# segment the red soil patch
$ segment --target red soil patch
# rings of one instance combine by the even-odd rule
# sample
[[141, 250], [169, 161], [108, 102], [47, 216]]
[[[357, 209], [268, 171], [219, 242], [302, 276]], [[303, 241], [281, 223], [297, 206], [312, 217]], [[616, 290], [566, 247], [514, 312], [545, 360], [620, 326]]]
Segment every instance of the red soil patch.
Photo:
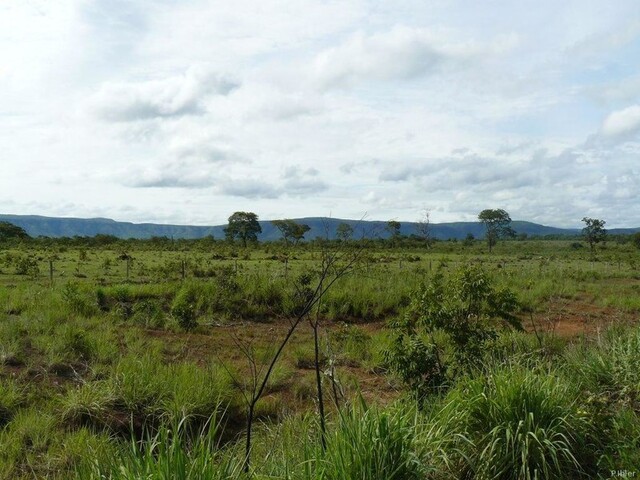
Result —
[[624, 312], [611, 307], [605, 307], [596, 305], [587, 299], [560, 299], [552, 299], [548, 304], [546, 311], [534, 313], [531, 317], [523, 319], [523, 325], [528, 332], [534, 332], [537, 328], [538, 332], [554, 333], [564, 337], [570, 337], [580, 335], [591, 335], [603, 330], [612, 325], [629, 324], [637, 322], [639, 318], [628, 312]]

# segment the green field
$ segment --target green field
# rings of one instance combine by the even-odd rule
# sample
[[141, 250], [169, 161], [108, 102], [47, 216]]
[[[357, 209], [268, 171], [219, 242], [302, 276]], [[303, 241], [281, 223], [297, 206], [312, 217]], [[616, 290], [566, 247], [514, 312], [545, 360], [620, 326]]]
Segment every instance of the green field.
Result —
[[[289, 247], [279, 242], [242, 247], [221, 241], [119, 240], [100, 245], [90, 239], [42, 239], [0, 244], [0, 478], [195, 478], [390, 479], [435, 478], [612, 478], [611, 470], [640, 472], [640, 251], [623, 236], [598, 247], [595, 257], [578, 239], [501, 241], [489, 255], [484, 242], [436, 242], [430, 249], [411, 241], [311, 242]], [[449, 316], [468, 300], [454, 289], [461, 285], [475, 292], [479, 285], [464, 283], [466, 278], [480, 279], [496, 292], [512, 292], [516, 301], [512, 312], [525, 331], [508, 326], [486, 310], [480, 315], [454, 318], [462, 323], [459, 330], [431, 322], [424, 312], [437, 317], [436, 305]], [[245, 474], [245, 443], [249, 402], [287, 332], [293, 331], [255, 403], [250, 471]], [[316, 362], [321, 381], [326, 422], [325, 436], [320, 422]], [[328, 289], [304, 312], [320, 281]], [[426, 369], [433, 360], [433, 345], [437, 346], [439, 373]], [[318, 356], [315, 349], [313, 324], [317, 324]], [[441, 285], [437, 301], [430, 295]]]

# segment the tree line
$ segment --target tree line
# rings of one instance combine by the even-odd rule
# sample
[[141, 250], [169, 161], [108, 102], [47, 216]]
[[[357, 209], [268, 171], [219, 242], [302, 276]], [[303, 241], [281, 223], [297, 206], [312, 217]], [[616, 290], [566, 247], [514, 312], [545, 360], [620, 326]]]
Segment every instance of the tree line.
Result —
[[[34, 242], [41, 246], [57, 245], [94, 247], [131, 246], [141, 244], [151, 248], [164, 249], [197, 248], [206, 250], [219, 241], [212, 236], [196, 239], [176, 239], [165, 237], [152, 237], [148, 239], [122, 239], [113, 235], [99, 234], [92, 237], [65, 237], [57, 238], [43, 237], [33, 238], [22, 228], [8, 222], [0, 222], [0, 243]], [[325, 231], [325, 235], [311, 239], [305, 237], [312, 228], [307, 224], [297, 222], [291, 219], [271, 220], [272, 225], [280, 232], [280, 240], [286, 247], [299, 245], [301, 241], [315, 243], [325, 241], [365, 241], [364, 232], [361, 238], [355, 238], [355, 229], [350, 223], [342, 222], [337, 225], [334, 232]], [[433, 237], [428, 210], [424, 211], [420, 219], [414, 224], [415, 232], [410, 235], [401, 234], [402, 223], [394, 219], [387, 221], [384, 228], [387, 238], [380, 238], [381, 231], [373, 232], [379, 237], [376, 241], [392, 247], [403, 246], [421, 246], [429, 248], [438, 240]], [[257, 243], [262, 230], [257, 213], [252, 212], [236, 211], [228, 219], [228, 223], [224, 230], [226, 242], [244, 247]], [[485, 233], [484, 239], [490, 253], [500, 239], [527, 239], [526, 234], [517, 235], [511, 225], [512, 221], [508, 212], [502, 209], [484, 209], [478, 215], [478, 221], [483, 225]], [[605, 220], [595, 218], [585, 217], [581, 220], [585, 225], [582, 231], [582, 237], [589, 246], [591, 254], [595, 255], [598, 244], [606, 242], [608, 237]], [[462, 244], [469, 246], [475, 243], [476, 239], [473, 234], [468, 233]], [[640, 231], [631, 236], [632, 242], [640, 249]], [[548, 238], [560, 238], [556, 235]]]

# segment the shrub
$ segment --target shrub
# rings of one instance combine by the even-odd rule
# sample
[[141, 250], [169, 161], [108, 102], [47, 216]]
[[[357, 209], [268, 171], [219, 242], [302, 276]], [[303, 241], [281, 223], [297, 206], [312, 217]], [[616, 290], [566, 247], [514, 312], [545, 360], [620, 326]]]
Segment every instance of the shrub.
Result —
[[178, 323], [180, 327], [186, 330], [193, 330], [197, 325], [197, 305], [198, 299], [195, 291], [188, 286], [183, 286], [176, 295], [172, 304], [171, 313]]
[[20, 257], [16, 262], [16, 269], [15, 271], [16, 275], [26, 275], [32, 277], [37, 277], [40, 272], [38, 264], [36, 260], [28, 257]]
[[72, 324], [64, 324], [57, 327], [53, 336], [49, 338], [46, 347], [51, 357], [52, 363], [61, 362], [67, 363], [88, 362], [96, 358], [98, 354], [97, 337], [94, 335], [89, 335], [84, 329]]
[[135, 303], [132, 310], [132, 320], [136, 323], [146, 327], [157, 328], [162, 328], [165, 324], [165, 315], [159, 302], [152, 300], [142, 300], [142, 301]]
[[62, 296], [65, 303], [71, 311], [84, 317], [88, 317], [96, 313], [96, 305], [91, 301], [88, 293], [78, 283], [72, 282], [67, 282], [62, 291]]
[[[447, 372], [457, 375], [476, 367], [482, 359], [488, 341], [496, 338], [499, 320], [517, 329], [522, 330], [520, 322], [513, 314], [517, 307], [515, 295], [509, 290], [495, 288], [492, 280], [480, 267], [471, 265], [460, 268], [446, 280], [441, 268], [430, 282], [415, 293], [406, 315], [392, 324], [395, 335], [391, 348], [386, 353], [387, 363], [420, 398], [435, 387], [443, 385]], [[447, 342], [453, 346], [453, 361], [451, 365], [444, 365], [444, 346], [434, 341], [436, 331], [444, 335]], [[421, 336], [429, 336], [429, 342], [425, 342]]]

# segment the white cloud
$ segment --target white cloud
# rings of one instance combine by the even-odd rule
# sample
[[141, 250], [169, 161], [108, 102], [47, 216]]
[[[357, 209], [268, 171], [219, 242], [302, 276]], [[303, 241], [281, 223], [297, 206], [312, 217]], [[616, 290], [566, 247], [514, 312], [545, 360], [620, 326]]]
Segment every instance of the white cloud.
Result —
[[210, 95], [226, 95], [238, 86], [237, 83], [207, 69], [198, 67], [191, 67], [182, 75], [159, 79], [136, 82], [116, 83], [106, 83], [101, 88], [90, 100], [90, 109], [99, 116], [107, 120], [120, 121], [129, 121], [150, 118], [202, 113], [205, 98]]
[[568, 2], [496, 0], [489, 5], [456, 0], [446, 2], [347, 0], [295, 0], [235, 1], [65, 0], [57, 1], [0, 2], [0, 147], [2, 161], [0, 212], [107, 216], [122, 220], [209, 224], [223, 223], [231, 212], [241, 209], [285, 217], [327, 215], [358, 218], [367, 209], [371, 218], [415, 219], [415, 210], [428, 205], [434, 222], [476, 217], [479, 207], [504, 206], [514, 217], [561, 225], [575, 224], [584, 214], [600, 215], [612, 225], [640, 226], [640, 217], [633, 193], [640, 190], [638, 166], [638, 56], [637, 0]]
[[633, 105], [624, 109], [613, 112], [604, 120], [602, 130], [605, 135], [612, 137], [618, 137], [633, 134], [640, 131], [640, 105]]
[[396, 26], [388, 31], [369, 35], [359, 32], [340, 45], [327, 49], [318, 55], [314, 63], [314, 73], [318, 83], [324, 88], [339, 86], [349, 86], [362, 81], [375, 80], [404, 80], [436, 73], [446, 68], [459, 66], [482, 57], [506, 51], [514, 47], [517, 42], [516, 37], [512, 35], [504, 36], [492, 44], [483, 45], [473, 41], [460, 42], [448, 40], [445, 34], [424, 28], [414, 28], [403, 26]]
[[215, 173], [204, 165], [194, 165], [183, 162], [174, 162], [155, 166], [154, 165], [142, 168], [127, 169], [116, 174], [114, 178], [122, 184], [129, 187], [138, 188], [202, 188], [211, 187], [216, 182], [216, 177]]

